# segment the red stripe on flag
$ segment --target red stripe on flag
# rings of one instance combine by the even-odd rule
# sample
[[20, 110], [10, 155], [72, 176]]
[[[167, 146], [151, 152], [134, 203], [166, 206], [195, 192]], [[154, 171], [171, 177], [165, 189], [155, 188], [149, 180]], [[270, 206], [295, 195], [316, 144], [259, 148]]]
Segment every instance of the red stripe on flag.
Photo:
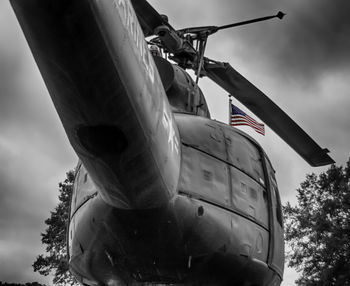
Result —
[[237, 121], [235, 122], [241, 121], [245, 121], [251, 124], [256, 127], [264, 127], [264, 125], [255, 121], [254, 119], [248, 119], [240, 115], [235, 115], [233, 116], [232, 117], [232, 121]]
[[264, 124], [259, 123], [250, 117], [248, 119], [247, 116], [238, 115], [234, 115], [232, 116], [231, 117], [231, 126], [236, 126], [243, 125], [252, 127], [256, 132], [260, 134], [265, 135], [265, 131]]
[[253, 126], [253, 127], [260, 128], [264, 128], [264, 125], [262, 124], [256, 123], [258, 122], [253, 122], [244, 118], [240, 117], [233, 117], [231, 121], [231, 122], [235, 122], [239, 123], [242, 122], [246, 122]]

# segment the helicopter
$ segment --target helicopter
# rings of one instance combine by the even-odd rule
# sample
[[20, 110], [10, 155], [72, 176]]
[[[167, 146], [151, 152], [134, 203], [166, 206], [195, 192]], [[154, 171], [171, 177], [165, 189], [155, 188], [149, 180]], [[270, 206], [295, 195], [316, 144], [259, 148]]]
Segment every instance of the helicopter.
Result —
[[[228, 92], [260, 118], [313, 167], [334, 163], [333, 159], [282, 110], [229, 64], [209, 59], [205, 54], [206, 45], [210, 35], [224, 29], [285, 16], [281, 11], [275, 15], [222, 26], [193, 27], [177, 30], [145, 0], [10, 0], [44, 80], [71, 145], [79, 158], [71, 201], [67, 234], [67, 248], [70, 270], [82, 285], [214, 285], [279, 286], [283, 278], [284, 259], [283, 222], [280, 199], [274, 169], [267, 155], [257, 141], [242, 131], [223, 123], [211, 119], [208, 105], [198, 84], [201, 77], [208, 77]], [[195, 70], [195, 80], [187, 73], [186, 69]]]

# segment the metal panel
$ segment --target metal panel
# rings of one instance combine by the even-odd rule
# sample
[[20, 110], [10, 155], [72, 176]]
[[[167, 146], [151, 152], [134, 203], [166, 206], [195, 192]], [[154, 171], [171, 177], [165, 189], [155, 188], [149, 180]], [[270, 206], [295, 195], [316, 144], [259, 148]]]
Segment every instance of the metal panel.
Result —
[[73, 194], [71, 204], [71, 217], [75, 213], [77, 209], [89, 199], [97, 193], [97, 189], [91, 178], [87, 172], [83, 164], [81, 164], [76, 174], [75, 180], [73, 188]]
[[265, 185], [264, 175], [262, 162], [259, 150], [258, 150], [256, 145], [247, 138], [243, 136], [237, 132], [232, 128], [225, 128], [225, 136], [227, 144], [227, 149], [228, 161], [233, 165], [256, 180], [259, 184]]
[[267, 163], [267, 171], [269, 176], [269, 180], [271, 188], [272, 203], [273, 213], [273, 225], [272, 229], [273, 243], [272, 257], [271, 258], [270, 265], [279, 275], [283, 276], [284, 264], [284, 233], [282, 225], [282, 218], [281, 209], [278, 190], [277, 183], [275, 178], [274, 171], [268, 159], [266, 159]]
[[227, 160], [226, 152], [226, 148], [223, 135], [219, 123], [207, 119], [202, 117], [194, 116], [183, 114], [176, 114], [175, 116], [178, 126], [180, 134], [181, 139], [184, 144], [189, 145], [195, 148], [212, 155], [222, 160]]
[[257, 226], [255, 228], [256, 239], [255, 237], [255, 243], [252, 254], [252, 258], [254, 258], [265, 263], [267, 262], [268, 252], [269, 233], [265, 230]]
[[189, 147], [183, 146], [182, 153], [182, 169], [179, 190], [187, 193], [191, 193], [207, 200], [220, 204], [228, 206], [230, 204], [229, 199], [228, 174], [227, 165], [223, 162], [198, 150]]
[[265, 188], [263, 187], [250, 177], [237, 169], [231, 166], [230, 170], [231, 174], [232, 196], [232, 206], [242, 212], [250, 216], [268, 228], [268, 208], [267, 193]]
[[[253, 258], [262, 262], [266, 263], [268, 252], [268, 247], [269, 235], [268, 231], [253, 222], [238, 214], [232, 212], [227, 209], [221, 208], [214, 206], [210, 203], [199, 200], [196, 197], [189, 199], [185, 197], [179, 197], [177, 201], [178, 212], [183, 216], [187, 216], [186, 222], [190, 231], [191, 235], [186, 243], [194, 257], [203, 257], [214, 252], [224, 252], [229, 262], [229, 257], [236, 256], [235, 259], [249, 258]], [[193, 209], [197, 209], [200, 205], [203, 210], [202, 216], [193, 217]], [[233, 265], [231, 270], [233, 273], [238, 270]], [[191, 217], [193, 223], [188, 223], [191, 221], [189, 217]]]

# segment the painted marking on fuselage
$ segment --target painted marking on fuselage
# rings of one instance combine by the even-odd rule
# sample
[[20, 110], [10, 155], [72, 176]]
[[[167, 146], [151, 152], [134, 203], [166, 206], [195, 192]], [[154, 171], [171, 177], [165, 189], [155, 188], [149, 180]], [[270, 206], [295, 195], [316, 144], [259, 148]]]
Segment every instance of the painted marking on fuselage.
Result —
[[163, 105], [163, 116], [162, 121], [163, 127], [167, 130], [168, 136], [168, 143], [170, 146], [173, 153], [174, 149], [177, 154], [179, 153], [179, 144], [178, 139], [176, 135], [174, 124], [173, 117], [167, 113], [165, 106], [165, 102]]
[[[144, 36], [143, 32], [138, 22], [137, 17], [135, 13], [132, 5], [129, 0], [113, 0], [114, 6], [119, 13], [122, 20], [123, 24], [129, 32], [138, 50], [141, 61], [145, 68], [151, 82], [153, 84], [155, 79], [155, 75], [153, 63], [152, 58], [148, 49]], [[163, 102], [163, 115], [162, 122], [163, 126], [166, 130], [168, 137], [168, 143], [170, 147], [172, 152], [179, 153], [179, 144], [178, 139], [176, 135], [173, 118], [167, 111], [165, 102]]]
[[131, 37], [135, 44], [138, 50], [141, 61], [145, 68], [149, 78], [152, 84], [154, 83], [154, 76], [155, 78], [154, 68], [153, 64], [151, 60], [151, 56], [146, 43], [143, 32], [138, 22], [137, 17], [131, 4], [129, 0], [113, 0], [114, 5], [120, 16], [126, 29], [130, 32]]

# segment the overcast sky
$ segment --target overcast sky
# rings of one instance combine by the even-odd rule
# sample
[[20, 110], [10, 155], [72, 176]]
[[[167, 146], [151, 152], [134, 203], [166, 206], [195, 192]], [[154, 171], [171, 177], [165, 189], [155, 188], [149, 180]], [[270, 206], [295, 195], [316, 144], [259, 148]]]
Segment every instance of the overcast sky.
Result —
[[[167, 14], [172, 25], [176, 28], [206, 25], [221, 25], [276, 13], [280, 10], [288, 15], [281, 21], [277, 19], [221, 32], [210, 37], [206, 55], [210, 58], [228, 62], [277, 103], [323, 147], [328, 148], [338, 165], [344, 165], [349, 156], [350, 134], [350, 93], [348, 85], [350, 78], [350, 21], [348, 16], [350, 2], [345, 0], [278, 0], [213, 0], [189, 1], [151, 0], [152, 5], [161, 13]], [[40, 241], [40, 234], [45, 228], [44, 222], [57, 202], [58, 182], [63, 180], [67, 171], [75, 166], [77, 158], [67, 140], [61, 124], [12, 10], [7, 0], [0, 0], [0, 203], [0, 281], [23, 282], [38, 281], [49, 285], [51, 280], [33, 273], [31, 265], [37, 255], [43, 251]], [[241, 128], [260, 142], [274, 165], [283, 202], [290, 201], [295, 202], [295, 191], [304, 179], [306, 173], [321, 172], [328, 168], [312, 168], [268, 128], [264, 137], [245, 127]], [[228, 122], [228, 103], [227, 94], [208, 80], [201, 80], [201, 86], [206, 96], [213, 119]], [[286, 268], [284, 285], [293, 285], [297, 273]]]

